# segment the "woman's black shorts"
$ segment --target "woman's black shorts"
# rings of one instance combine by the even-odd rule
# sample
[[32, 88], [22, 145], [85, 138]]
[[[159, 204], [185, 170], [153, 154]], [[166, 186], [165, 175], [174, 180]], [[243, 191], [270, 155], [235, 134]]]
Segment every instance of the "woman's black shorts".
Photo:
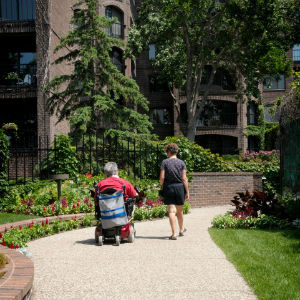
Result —
[[183, 183], [173, 183], [165, 186], [164, 189], [163, 193], [164, 195], [164, 204], [167, 205], [183, 205], [184, 203], [185, 195], [185, 191]]

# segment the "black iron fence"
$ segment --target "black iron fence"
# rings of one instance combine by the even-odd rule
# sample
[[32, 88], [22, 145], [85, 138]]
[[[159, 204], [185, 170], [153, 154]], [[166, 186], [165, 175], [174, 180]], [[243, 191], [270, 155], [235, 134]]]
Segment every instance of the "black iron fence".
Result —
[[[132, 139], [122, 139], [117, 137], [111, 138], [90, 136], [82, 137], [80, 142], [74, 144], [73, 148], [76, 152], [76, 157], [78, 161], [78, 173], [83, 174], [87, 174], [98, 175], [103, 173], [104, 164], [109, 161], [115, 161], [118, 165], [119, 169], [126, 170], [129, 175], [138, 178], [149, 178], [158, 179], [161, 162], [163, 158], [163, 154], [157, 145], [151, 144], [145, 142]], [[10, 148], [10, 159], [8, 167], [8, 178], [11, 184], [19, 183], [21, 184], [37, 178], [42, 179], [50, 178], [51, 174], [57, 173], [53, 164], [53, 160], [58, 159], [58, 149], [55, 142], [51, 147], [48, 139], [44, 139], [42, 143], [40, 138], [38, 147], [24, 148]]]

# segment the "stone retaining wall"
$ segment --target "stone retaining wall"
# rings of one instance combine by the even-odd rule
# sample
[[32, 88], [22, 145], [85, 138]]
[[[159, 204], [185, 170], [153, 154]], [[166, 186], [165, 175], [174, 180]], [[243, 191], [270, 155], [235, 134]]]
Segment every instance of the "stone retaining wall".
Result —
[[210, 172], [208, 173], [192, 173], [193, 181], [189, 184], [190, 194], [190, 202], [193, 207], [198, 207], [230, 204], [230, 202], [236, 194], [238, 192], [244, 192], [247, 190], [251, 192], [254, 190], [262, 190], [262, 173], [230, 172]]

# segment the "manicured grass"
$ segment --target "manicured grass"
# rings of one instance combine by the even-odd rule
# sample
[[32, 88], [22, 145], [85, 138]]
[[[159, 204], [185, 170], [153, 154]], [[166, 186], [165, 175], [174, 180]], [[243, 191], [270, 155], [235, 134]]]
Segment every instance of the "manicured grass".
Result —
[[[300, 294], [300, 230], [254, 230], [232, 229], [220, 229], [210, 228], [209, 231], [212, 238], [219, 247], [223, 250], [227, 257], [236, 267], [259, 298], [265, 300], [299, 300]], [[235, 285], [234, 289], [239, 289]]]
[[27, 215], [22, 214], [6, 213], [0, 213], [0, 224], [4, 224], [8, 223], [15, 222], [23, 220], [38, 218], [39, 218], [39, 216]]

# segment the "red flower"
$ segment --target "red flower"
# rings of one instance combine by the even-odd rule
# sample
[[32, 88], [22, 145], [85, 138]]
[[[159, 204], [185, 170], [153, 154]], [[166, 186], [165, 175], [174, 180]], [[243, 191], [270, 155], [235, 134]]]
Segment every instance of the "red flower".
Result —
[[75, 222], [77, 220], [77, 216], [75, 216], [74, 218]]
[[42, 224], [43, 227], [45, 224], [43, 219]]
[[0, 231], [0, 238], [2, 238], [2, 233]]
[[20, 248], [19, 247], [16, 243], [15, 248], [16, 249]]
[[6, 226], [4, 232], [7, 232], [7, 229]]
[[55, 211], [55, 206], [53, 204], [52, 209], [52, 211]]
[[86, 173], [86, 177], [91, 178], [93, 177], [92, 174]]
[[43, 205], [43, 210], [46, 211], [46, 207], [44, 206]]
[[32, 223], [30, 223], [29, 225], [28, 223], [28, 228], [31, 228], [32, 227]]
[[5, 240], [3, 240], [1, 244], [4, 246], [6, 246]]
[[9, 248], [13, 249], [14, 247], [13, 243], [12, 241], [9, 247]]
[[49, 222], [48, 219], [46, 219], [46, 223], [48, 226]]
[[94, 206], [92, 205], [94, 204], [90, 203], [90, 207]]
[[13, 227], [11, 224], [10, 228], [12, 229]]
[[20, 224], [19, 229], [22, 230], [22, 226]]
[[60, 216], [59, 219], [60, 223], [62, 220], [62, 218]]
[[88, 204], [89, 200], [89, 198], [87, 196], [84, 200], [84, 203], [87, 204]]
[[77, 202], [77, 207], [79, 207], [79, 202]]
[[75, 207], [76, 207], [74, 203], [73, 204], [73, 209], [75, 209]]

